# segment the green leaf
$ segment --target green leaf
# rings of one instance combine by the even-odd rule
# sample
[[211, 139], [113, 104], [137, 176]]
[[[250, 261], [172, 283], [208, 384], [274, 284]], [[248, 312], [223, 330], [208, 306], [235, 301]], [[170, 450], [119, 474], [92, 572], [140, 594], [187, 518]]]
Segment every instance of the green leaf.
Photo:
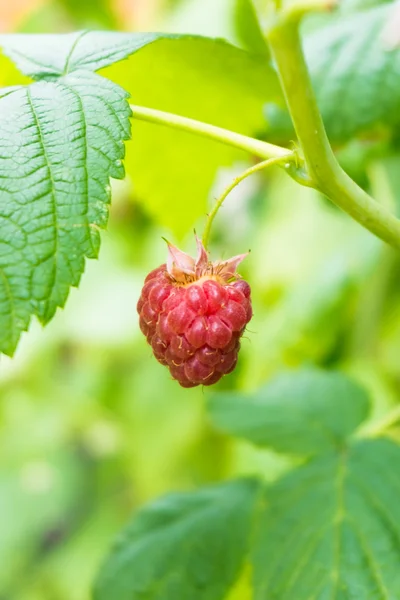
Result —
[[78, 70], [96, 71], [125, 58], [144, 46], [162, 37], [174, 37], [166, 34], [148, 33], [126, 33], [106, 31], [80, 31], [66, 34], [6, 34], [0, 35], [0, 44], [4, 54], [10, 58], [24, 74], [36, 79], [53, 79]]
[[[384, 30], [391, 17], [393, 8], [389, 3], [351, 14], [340, 15], [332, 18], [331, 22], [304, 37], [304, 49], [317, 99], [330, 140], [336, 143], [342, 143], [355, 136], [384, 128], [396, 127], [400, 126], [400, 112], [398, 108], [400, 103], [400, 49], [389, 50], [384, 39]], [[292, 139], [293, 131], [287, 114], [268, 105], [266, 113], [271, 124], [269, 135], [279, 140]]]
[[210, 416], [214, 424], [223, 431], [246, 439], [258, 445], [271, 447], [279, 452], [309, 455], [334, 448], [340, 447], [366, 417], [369, 409], [368, 393], [342, 374], [308, 369], [299, 371], [288, 372], [278, 376], [264, 387], [250, 395], [228, 392], [218, 393], [212, 396], [209, 405]]
[[126, 93], [115, 85], [96, 75], [85, 72], [76, 72], [54, 83], [40, 82], [29, 86], [5, 90], [0, 98], [0, 200], [2, 208], [0, 213], [1, 229], [0, 254], [0, 351], [12, 355], [21, 331], [27, 328], [32, 314], [36, 314], [44, 324], [51, 319], [57, 307], [64, 305], [70, 286], [77, 286], [84, 268], [84, 257], [96, 257], [99, 249], [99, 228], [106, 226], [110, 196], [109, 179], [123, 177], [124, 140], [129, 137], [129, 108], [126, 102]]
[[[147, 46], [128, 60], [101, 71], [103, 75], [124, 86], [131, 95], [134, 104], [148, 106], [193, 118], [248, 135], [255, 135], [264, 128], [263, 106], [266, 101], [280, 98], [276, 75], [263, 57], [257, 58], [222, 41], [203, 38], [182, 37], [178, 40], [164, 39]], [[132, 133], [134, 143], [127, 147], [126, 169], [133, 181], [136, 194], [156, 220], [179, 236], [183, 236], [207, 212], [209, 196], [218, 168], [231, 165], [235, 161], [249, 159], [245, 152], [181, 131], [134, 121]]]
[[343, 600], [358, 599], [362, 600], [395, 599], [400, 597], [400, 504], [398, 500], [400, 492], [400, 448], [386, 439], [360, 442], [342, 453], [318, 459], [286, 476], [267, 491], [265, 507], [262, 512], [253, 556], [255, 600], [312, 600]]
[[114, 597], [120, 600], [207, 600], [222, 600], [228, 590], [237, 578], [247, 550], [252, 513], [259, 488], [257, 482], [250, 480], [237, 480], [191, 493], [173, 494], [159, 500], [141, 510], [121, 538], [101, 570], [95, 586], [94, 600], [109, 600]]
[[347, 16], [333, 24], [318, 31], [305, 40], [305, 50], [318, 99], [330, 137], [335, 140], [345, 140], [360, 132], [382, 125], [399, 125], [400, 82], [399, 78], [400, 62], [400, 50], [388, 51], [383, 38], [383, 29], [390, 16], [391, 6], [380, 6], [351, 16]]
[[19, 85], [28, 84], [32, 81], [27, 77], [21, 74], [13, 62], [0, 51], [0, 87], [5, 87], [11, 85]]

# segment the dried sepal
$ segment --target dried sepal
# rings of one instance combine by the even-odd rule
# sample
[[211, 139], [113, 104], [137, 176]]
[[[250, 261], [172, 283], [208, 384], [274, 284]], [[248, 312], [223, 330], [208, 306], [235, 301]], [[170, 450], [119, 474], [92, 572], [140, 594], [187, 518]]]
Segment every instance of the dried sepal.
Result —
[[197, 277], [201, 277], [205, 270], [206, 271], [209, 264], [209, 260], [208, 253], [203, 244], [200, 238], [195, 234], [196, 239], [197, 251], [197, 256], [195, 264], [195, 274]]
[[174, 245], [167, 241], [168, 248], [167, 267], [167, 271], [172, 280], [181, 284], [190, 284], [203, 277], [208, 276], [217, 278], [222, 282], [227, 282], [240, 277], [237, 272], [238, 265], [247, 257], [248, 253], [238, 255], [224, 261], [210, 261], [208, 253], [200, 238], [196, 234], [197, 255], [196, 260], [188, 254], [180, 250]]
[[167, 241], [168, 253], [166, 264], [167, 264], [167, 271], [171, 278], [178, 282], [184, 282], [187, 280], [187, 276], [195, 276], [195, 260], [188, 254], [180, 250], [175, 246], [166, 240]]
[[225, 261], [217, 261], [213, 263], [214, 274], [215, 273], [225, 281], [229, 281], [234, 278], [238, 278], [237, 268], [240, 263], [247, 257], [249, 253], [245, 253], [233, 257]]

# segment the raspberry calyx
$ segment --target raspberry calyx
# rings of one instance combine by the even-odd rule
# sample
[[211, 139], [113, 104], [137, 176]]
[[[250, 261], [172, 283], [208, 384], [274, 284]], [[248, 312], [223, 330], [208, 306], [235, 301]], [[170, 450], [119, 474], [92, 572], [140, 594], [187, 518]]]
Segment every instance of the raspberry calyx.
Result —
[[239, 255], [225, 261], [210, 262], [207, 252], [200, 239], [196, 237], [198, 252], [196, 260], [169, 243], [167, 263], [148, 273], [137, 306], [140, 328], [150, 345], [157, 360], [168, 368], [173, 378], [186, 388], [202, 385], [212, 385], [235, 368], [240, 347], [240, 338], [252, 316], [251, 295], [250, 285], [237, 274], [237, 267], [248, 254]]

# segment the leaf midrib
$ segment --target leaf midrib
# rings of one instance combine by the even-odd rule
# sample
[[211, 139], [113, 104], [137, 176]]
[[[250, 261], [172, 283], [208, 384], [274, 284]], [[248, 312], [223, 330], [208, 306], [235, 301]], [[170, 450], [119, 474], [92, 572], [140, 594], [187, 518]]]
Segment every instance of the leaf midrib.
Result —
[[[85, 174], [85, 192], [84, 197], [86, 205], [86, 210], [85, 215], [87, 224], [88, 220], [89, 204], [89, 181], [88, 160], [89, 152], [88, 133], [88, 129], [86, 117], [82, 99], [79, 93], [72, 87], [68, 85], [63, 80], [63, 85], [75, 96], [79, 104], [80, 109], [79, 113], [81, 116], [81, 122], [83, 126], [83, 131], [84, 141], [83, 145], [84, 153], [83, 162]], [[95, 250], [93, 243], [92, 237], [89, 233], [88, 237], [92, 248], [92, 252], [96, 251]], [[82, 39], [83, 35], [81, 35], [79, 39]], [[83, 34], [87, 33], [86, 30]], [[72, 50], [71, 53], [72, 56]]]
[[[28, 85], [27, 89], [27, 98], [30, 106], [42, 149], [45, 162], [48, 172], [51, 185], [51, 198], [53, 206], [52, 214], [53, 218], [54, 238], [54, 247], [52, 253], [55, 263], [52, 270], [51, 282], [48, 283], [51, 290], [48, 295], [48, 300], [52, 295], [57, 276], [59, 253], [58, 226], [58, 221], [57, 204], [55, 182], [45, 143], [38, 116], [32, 100], [31, 89]], [[32, 298], [32, 290], [30, 290], [30, 295]]]
[[69, 69], [73, 54], [77, 46], [84, 36], [90, 32], [87, 30], [83, 30], [80, 34], [76, 39], [72, 45], [69, 52], [66, 57], [64, 69], [61, 75], [64, 76], [68, 75], [69, 71]]

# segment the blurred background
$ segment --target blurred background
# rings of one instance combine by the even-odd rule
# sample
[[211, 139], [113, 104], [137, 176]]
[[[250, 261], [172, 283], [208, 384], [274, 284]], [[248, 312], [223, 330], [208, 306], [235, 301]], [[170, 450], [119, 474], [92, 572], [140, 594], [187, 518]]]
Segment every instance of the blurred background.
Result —
[[[198, 155], [179, 150], [179, 136], [175, 137], [175, 171], [165, 201], [153, 201], [152, 190], [137, 181], [127, 159], [127, 180], [115, 183], [108, 230], [104, 234], [99, 261], [88, 261], [79, 290], [73, 289], [66, 306], [44, 330], [34, 321], [13, 359], [0, 358], [0, 600], [89, 600], [92, 580], [114, 538], [138, 507], [166, 491], [190, 489], [239, 474], [254, 473], [271, 480], [290, 466], [287, 460], [216, 433], [210, 426], [204, 409], [206, 392], [201, 389], [183, 390], [169, 378], [168, 372], [155, 361], [137, 325], [136, 304], [145, 274], [165, 260], [163, 236], [194, 253], [193, 226], [202, 231], [205, 209], [225, 184], [253, 162], [248, 156], [224, 157], [204, 175], [201, 159], [208, 146], [202, 145]], [[374, 398], [374, 418], [386, 413], [400, 398], [400, 257], [313, 191], [299, 186], [276, 169], [246, 181], [231, 194], [217, 219], [211, 248], [214, 258], [253, 250], [240, 271], [252, 284], [255, 315], [243, 344], [238, 369], [219, 384], [219, 389], [254, 389], [281, 369], [308, 363], [345, 370], [367, 386]], [[243, 1], [217, 0], [15, 0], [0, 3], [0, 31], [5, 32], [61, 32], [84, 28], [135, 31], [158, 30], [198, 33], [225, 38], [238, 45], [264, 52], [253, 21], [243, 10]], [[397, 130], [393, 125], [365, 135], [339, 139], [334, 145], [345, 168], [383, 203], [397, 211], [400, 203], [400, 163], [397, 147]], [[162, 152], [154, 126], [142, 125], [137, 137], [151, 138], [155, 154]], [[293, 136], [277, 126], [271, 139], [290, 145]], [[161, 178], [153, 164], [146, 164], [151, 182]], [[229, 600], [251, 598], [243, 590], [235, 589]], [[192, 191], [204, 195], [204, 206], [192, 201]], [[1, 84], [14, 83], [3, 71]], [[264, 135], [263, 127], [256, 125], [254, 135]], [[192, 207], [185, 213], [185, 201]]]

